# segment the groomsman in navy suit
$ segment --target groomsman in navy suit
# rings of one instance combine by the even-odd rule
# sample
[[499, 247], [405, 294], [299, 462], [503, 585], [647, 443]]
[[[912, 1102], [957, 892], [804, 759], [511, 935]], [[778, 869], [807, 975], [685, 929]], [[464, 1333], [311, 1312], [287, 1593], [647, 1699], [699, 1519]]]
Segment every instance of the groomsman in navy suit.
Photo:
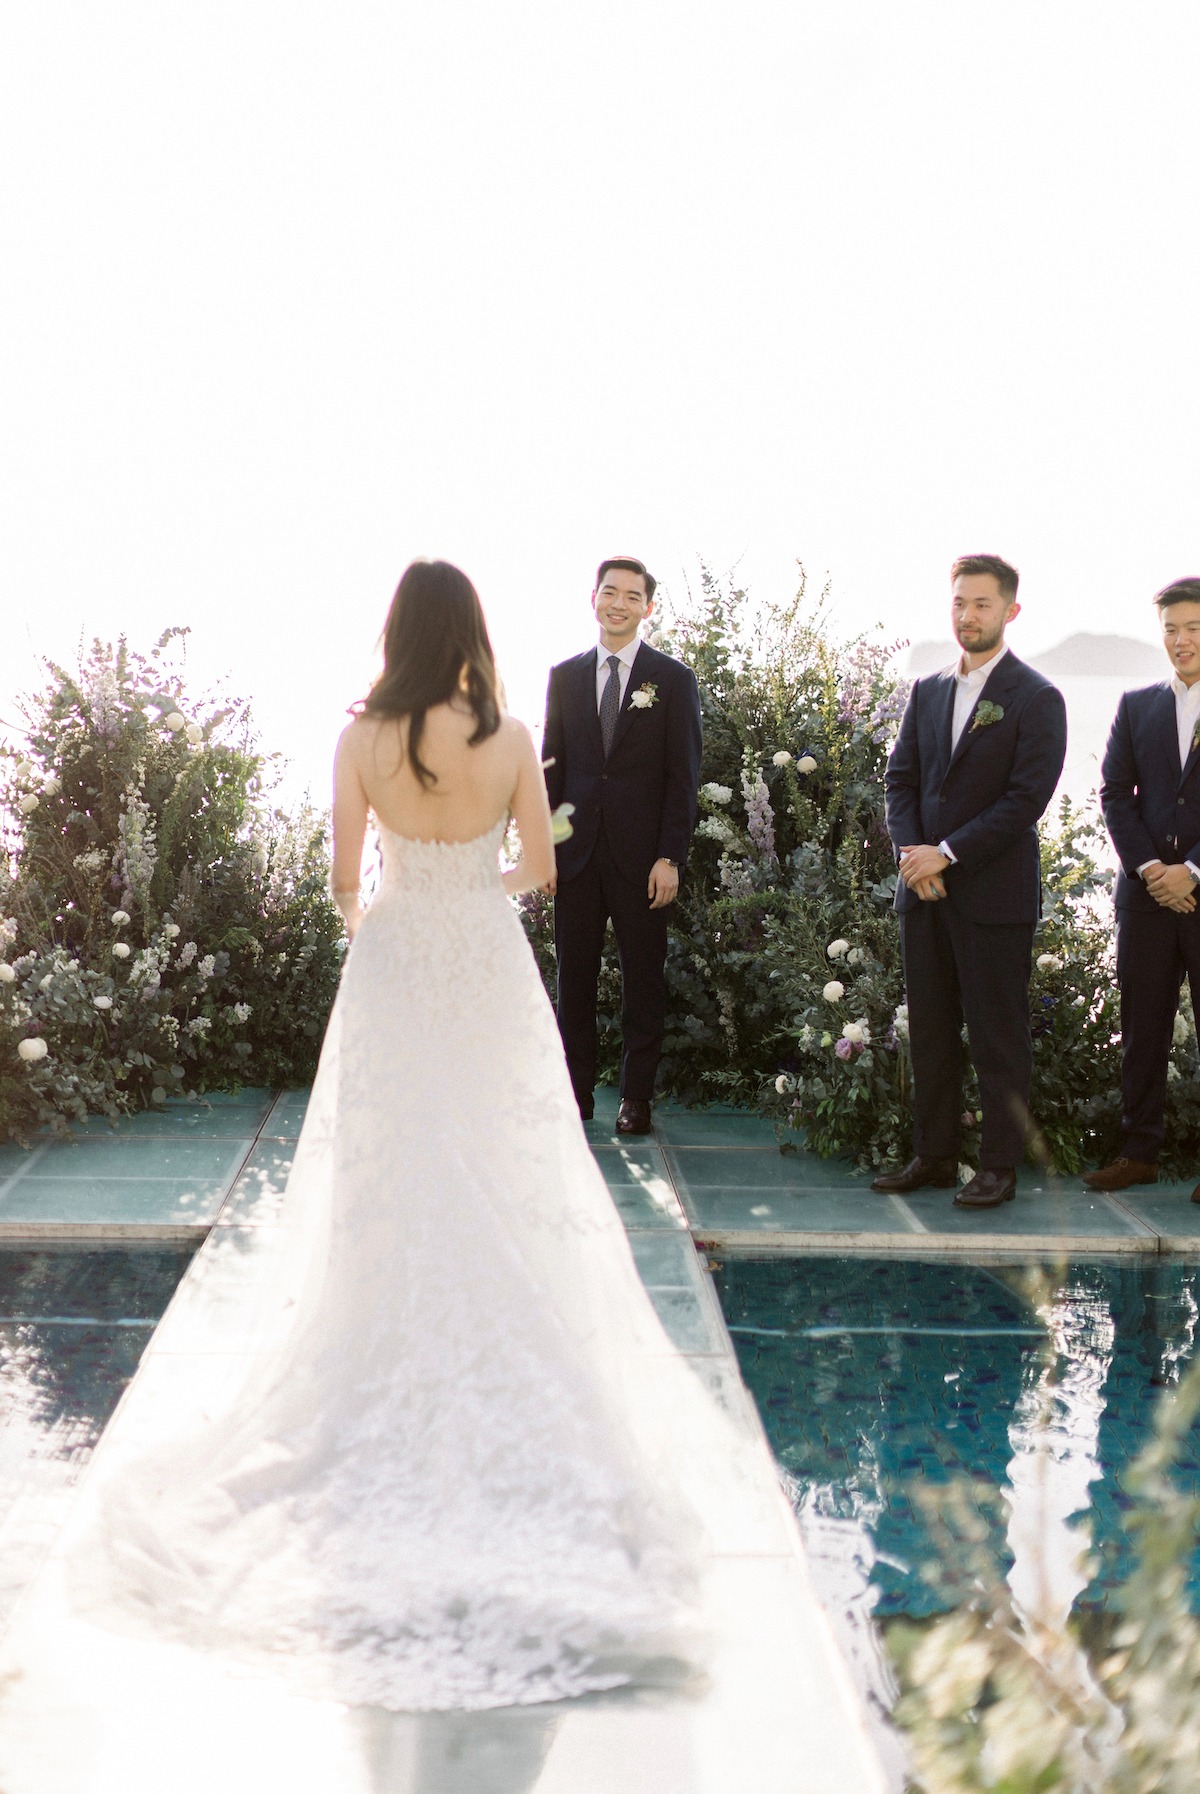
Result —
[[600, 644], [554, 667], [549, 680], [543, 749], [550, 806], [571, 803], [573, 834], [557, 848], [557, 874], [554, 883], [559, 1027], [577, 1101], [584, 1120], [592, 1116], [597, 1052], [597, 988], [605, 928], [611, 917], [621, 962], [623, 1054], [617, 1131], [627, 1134], [647, 1134], [665, 1024], [667, 921], [695, 826], [701, 761], [701, 712], [696, 679], [690, 668], [639, 639], [639, 628], [652, 615], [656, 582], [640, 560], [618, 557], [601, 563], [592, 597]]
[[[1200, 1006], [1200, 922], [1195, 893], [1200, 880], [1200, 577], [1187, 577], [1164, 587], [1155, 598], [1172, 675], [1167, 681], [1122, 695], [1103, 760], [1101, 794], [1102, 811], [1120, 861], [1116, 892], [1117, 973], [1121, 999], [1122, 1059], [1122, 1135], [1119, 1155], [1113, 1163], [1084, 1176], [1093, 1189], [1112, 1191], [1157, 1180], [1157, 1158], [1164, 1134], [1164, 1112], [1169, 1054], [1183, 976], [1187, 974], [1195, 1008]], [[1200, 1184], [1191, 1198], [1200, 1203]]]
[[990, 1208], [1012, 1198], [1026, 1140], [1032, 1061], [1028, 992], [1033, 935], [1040, 912], [1040, 862], [1037, 826], [1060, 777], [1066, 746], [1065, 705], [1057, 688], [1007, 650], [1004, 629], [1019, 613], [1016, 570], [995, 555], [963, 556], [952, 565], [952, 625], [962, 652], [958, 665], [914, 683], [885, 776], [887, 824], [900, 869], [895, 903], [900, 919], [913, 1072], [915, 1157], [902, 1171], [877, 1176], [874, 1189], [905, 1194], [925, 1186], [949, 1188], [956, 1184], [963, 1101], [963, 1021], [979, 1083], [983, 1115], [980, 1169], [953, 1199], [960, 1208]]

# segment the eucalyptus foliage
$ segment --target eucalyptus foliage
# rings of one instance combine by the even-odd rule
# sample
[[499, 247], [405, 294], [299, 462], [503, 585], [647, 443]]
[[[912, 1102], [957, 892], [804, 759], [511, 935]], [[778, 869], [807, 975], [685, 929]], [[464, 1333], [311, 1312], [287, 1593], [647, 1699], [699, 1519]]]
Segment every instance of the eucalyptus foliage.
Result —
[[288, 817], [270, 804], [273, 764], [255, 747], [246, 702], [188, 698], [184, 676], [185, 630], [169, 630], [148, 656], [96, 642], [73, 672], [48, 662], [46, 686], [26, 704], [27, 746], [0, 756], [0, 814], [5, 832], [0, 864], [0, 1137], [26, 1139], [40, 1127], [99, 1112], [113, 1117], [178, 1094], [254, 1083], [290, 1085], [312, 1076], [343, 952], [341, 922], [327, 894], [328, 858], [325, 819], [308, 808]]

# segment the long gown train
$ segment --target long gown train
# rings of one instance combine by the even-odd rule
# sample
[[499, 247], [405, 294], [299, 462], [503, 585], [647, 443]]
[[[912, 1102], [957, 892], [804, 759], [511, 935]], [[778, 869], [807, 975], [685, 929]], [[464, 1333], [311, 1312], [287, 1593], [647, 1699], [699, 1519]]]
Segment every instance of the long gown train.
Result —
[[102, 1453], [68, 1566], [74, 1604], [88, 1617], [301, 1677], [312, 1691], [404, 1711], [486, 1707], [550, 1700], [682, 1672], [704, 1657], [704, 1569], [720, 1499], [736, 1500], [738, 1437], [665, 1335], [637, 1275], [624, 1231], [583, 1135], [550, 1006], [497, 866], [503, 824], [467, 844], [420, 843], [383, 831], [384, 878], [346, 961], [273, 1247], [273, 1278], [257, 1312], [259, 1343], [238, 1398], [220, 1417], [106, 1472]]

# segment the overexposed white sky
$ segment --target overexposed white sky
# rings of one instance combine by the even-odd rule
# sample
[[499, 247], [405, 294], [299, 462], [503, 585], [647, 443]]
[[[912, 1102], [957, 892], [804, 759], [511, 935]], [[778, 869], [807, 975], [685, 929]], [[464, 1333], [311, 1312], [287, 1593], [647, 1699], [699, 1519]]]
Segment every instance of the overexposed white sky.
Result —
[[994, 548], [1023, 569], [1016, 650], [1038, 651], [1076, 628], [1155, 636], [1147, 599], [1167, 578], [1200, 570], [1199, 8], [1190, 0], [1121, 7], [1057, 0], [983, 8], [952, 0], [617, 1], [597, 9], [539, 0], [359, 3], [10, 0], [0, 6], [0, 717], [46, 653], [68, 654], [82, 632], [149, 642], [169, 622], [193, 625], [193, 663], [252, 694], [262, 732], [319, 791], [346, 704], [363, 690], [379, 625], [400, 570], [417, 553], [458, 560], [483, 595], [515, 710], [537, 721], [547, 665], [590, 640], [590, 577], [605, 552], [637, 552], [677, 592], [702, 556], [766, 593], [790, 591], [797, 557], [819, 584], [827, 571], [847, 631], [882, 620], [890, 635], [945, 636], [946, 568], [955, 552]]

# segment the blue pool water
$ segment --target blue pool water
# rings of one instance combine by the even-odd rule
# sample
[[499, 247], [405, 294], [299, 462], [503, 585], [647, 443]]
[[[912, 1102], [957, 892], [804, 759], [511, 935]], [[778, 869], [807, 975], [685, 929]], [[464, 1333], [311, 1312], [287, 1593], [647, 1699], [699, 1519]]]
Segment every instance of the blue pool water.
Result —
[[[1050, 1269], [1040, 1292], [1030, 1292], [1026, 1267], [859, 1257], [724, 1258], [716, 1278], [745, 1379], [756, 1399], [776, 1455], [789, 1474], [795, 1502], [826, 1598], [868, 1601], [878, 1616], [928, 1614], [946, 1606], [955, 1577], [932, 1586], [920, 1572], [937, 1554], [915, 1490], [955, 1478], [980, 1493], [1012, 1490], [1011, 1517], [982, 1502], [998, 1558], [1013, 1575], [1028, 1574], [1033, 1535], [1046, 1541], [1077, 1607], [1111, 1608], [1130, 1558], [1121, 1516], [1133, 1505], [1126, 1487], [1129, 1467], [1149, 1437], [1154, 1399], [1175, 1381], [1196, 1347], [1199, 1272], [1195, 1263], [1132, 1256]], [[1066, 1563], [1076, 1554], [1079, 1518], [1086, 1515], [1102, 1559], [1097, 1573], [1072, 1579]], [[1200, 1495], [1200, 1427], [1178, 1462], [1176, 1481]], [[1193, 1561], [1192, 1598], [1200, 1606], [1200, 1562]]]
[[46, 1548], [59, 1513], [55, 1500], [77, 1480], [192, 1255], [192, 1246], [96, 1247], [65, 1246], [0, 1246], [0, 1568], [0, 1623]]

